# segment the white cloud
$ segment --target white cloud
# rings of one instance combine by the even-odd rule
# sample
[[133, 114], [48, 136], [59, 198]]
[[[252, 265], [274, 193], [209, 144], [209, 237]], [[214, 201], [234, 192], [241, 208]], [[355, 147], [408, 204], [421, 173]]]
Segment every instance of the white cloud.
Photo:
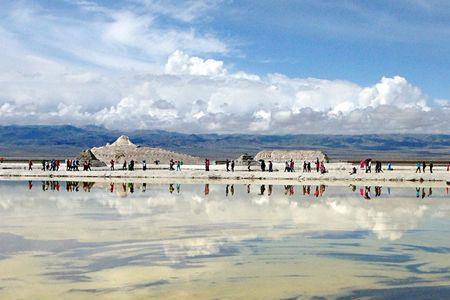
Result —
[[210, 59], [205, 60], [201, 58], [197, 57], [190, 57], [186, 54], [179, 50], [175, 50], [169, 57], [165, 66], [165, 72], [168, 74], [173, 74], [178, 75], [183, 74], [194, 75], [211, 76], [224, 75], [228, 72], [223, 68], [223, 62], [218, 60]]
[[[155, 128], [187, 132], [321, 133], [414, 132], [449, 133], [448, 100], [430, 98], [401, 76], [384, 77], [372, 86], [361, 86], [350, 81], [291, 77], [281, 74], [258, 75], [228, 67], [222, 60], [207, 58], [210, 53], [226, 53], [230, 47], [209, 33], [200, 34], [192, 28], [163, 25], [158, 23], [157, 8], [151, 14], [149, 9], [162, 3], [146, 0], [146, 10], [119, 8], [115, 10], [84, 1], [74, 1], [76, 7], [89, 14], [90, 19], [81, 21], [71, 15], [54, 15], [39, 7], [31, 6], [23, 10], [20, 3], [15, 5], [0, 24], [0, 69], [5, 71], [0, 73], [0, 124], [65, 124], [97, 124], [116, 129]], [[197, 19], [194, 7], [189, 16], [180, 16], [173, 10], [173, 17], [183, 22], [191, 22]], [[26, 27], [34, 34], [23, 42]], [[172, 12], [159, 12], [164, 15]]]

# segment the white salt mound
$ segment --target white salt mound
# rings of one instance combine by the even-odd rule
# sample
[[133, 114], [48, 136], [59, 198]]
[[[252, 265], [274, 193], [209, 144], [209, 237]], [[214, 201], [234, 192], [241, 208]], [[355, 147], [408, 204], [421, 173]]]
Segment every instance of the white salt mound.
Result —
[[272, 162], [281, 163], [292, 159], [297, 162], [302, 161], [316, 161], [317, 157], [321, 161], [328, 161], [328, 157], [325, 153], [321, 151], [307, 150], [265, 150], [257, 153], [253, 160], [264, 160], [268, 161], [271, 160]]
[[108, 164], [112, 160], [119, 164], [124, 162], [125, 160], [128, 162], [132, 160], [139, 162], [145, 159], [147, 163], [152, 163], [157, 160], [166, 165], [172, 158], [175, 161], [182, 161], [186, 164], [202, 164], [203, 159], [185, 154], [171, 151], [159, 148], [145, 147], [140, 147], [131, 142], [128, 136], [122, 135], [114, 143], [99, 147], [95, 147], [91, 149], [92, 153], [100, 160]]

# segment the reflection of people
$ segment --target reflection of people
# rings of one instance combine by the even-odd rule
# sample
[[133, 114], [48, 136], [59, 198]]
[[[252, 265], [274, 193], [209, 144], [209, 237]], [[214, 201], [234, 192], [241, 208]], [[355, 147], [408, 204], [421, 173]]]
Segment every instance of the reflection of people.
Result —
[[114, 191], [114, 183], [110, 183], [110, 189], [109, 189], [112, 194]]
[[247, 187], [247, 193], [250, 193], [251, 192], [250, 188], [250, 184], [248, 184]]
[[234, 195], [234, 187], [233, 183], [230, 187], [230, 191], [232, 196]]
[[225, 194], [226, 196], [227, 197], [229, 193], [229, 186], [227, 183], [226, 188]]
[[260, 190], [260, 195], [264, 195], [265, 191], [265, 185], [261, 185]]
[[169, 184], [169, 192], [172, 194], [174, 190], [173, 184]]
[[268, 196], [271, 196], [273, 187], [273, 185], [269, 185], [268, 188]]
[[368, 200], [372, 199], [371, 198], [371, 194], [370, 196], [371, 190], [370, 192], [371, 187], [370, 186], [366, 186], [365, 189], [364, 194], [364, 198]]
[[147, 185], [148, 184], [144, 183], [142, 185], [142, 192], [146, 192], [146, 189]]
[[377, 197], [381, 196], [382, 187], [380, 186], [375, 186], [375, 196]]
[[321, 186], [320, 184], [320, 193], [319, 194], [321, 198], [325, 192], [326, 186], [322, 184]]
[[204, 194], [207, 195], [209, 194], [209, 184], [205, 184], [204, 190]]
[[31, 190], [33, 186], [33, 185], [32, 181], [28, 181], [28, 186], [29, 190]]

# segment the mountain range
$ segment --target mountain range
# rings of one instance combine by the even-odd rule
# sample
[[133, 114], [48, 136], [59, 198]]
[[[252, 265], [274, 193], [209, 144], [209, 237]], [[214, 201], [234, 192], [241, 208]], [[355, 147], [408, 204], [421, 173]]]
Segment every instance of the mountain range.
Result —
[[57, 157], [62, 158], [75, 156], [85, 149], [114, 142], [121, 134], [128, 135], [135, 144], [161, 148], [213, 159], [235, 158], [244, 153], [253, 154], [264, 149], [305, 149], [321, 150], [327, 153], [332, 160], [348, 160], [355, 161], [368, 157], [372, 157], [384, 160], [402, 161], [422, 159], [444, 161], [450, 160], [450, 135], [440, 134], [414, 134], [328, 135], [295, 134], [289, 135], [226, 134], [189, 134], [156, 130], [139, 130], [131, 131], [109, 130], [103, 127], [93, 126], [77, 127], [70, 125], [31, 125], [27, 126], [9, 125], [0, 127], [0, 156], [8, 158], [46, 158]]

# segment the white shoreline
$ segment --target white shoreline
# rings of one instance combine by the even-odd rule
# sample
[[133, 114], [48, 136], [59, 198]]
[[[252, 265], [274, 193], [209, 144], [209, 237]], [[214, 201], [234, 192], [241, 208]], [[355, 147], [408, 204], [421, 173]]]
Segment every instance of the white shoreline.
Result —
[[167, 167], [163, 165], [156, 166], [152, 164], [148, 170], [123, 171], [121, 170], [111, 171], [107, 168], [95, 168], [91, 171], [42, 171], [36, 165], [33, 171], [26, 170], [26, 165], [22, 164], [0, 164], [0, 180], [52, 180], [106, 182], [122, 182], [127, 181], [165, 183], [201, 183], [205, 182], [230, 183], [249, 183], [256, 182], [278, 184], [296, 184], [357, 185], [425, 186], [450, 186], [450, 172], [446, 172], [446, 166], [435, 167], [433, 174], [429, 173], [428, 168], [426, 173], [415, 173], [415, 167], [405, 166], [392, 171], [384, 171], [384, 173], [367, 173], [358, 169], [358, 174], [350, 175], [349, 173], [353, 165], [340, 163], [333, 163], [327, 164], [329, 172], [325, 174], [320, 174], [314, 171], [310, 173], [304, 173], [300, 171], [290, 173], [280, 171], [276, 172], [246, 171], [246, 167], [239, 166], [235, 172], [226, 172], [223, 165], [211, 166], [212, 170], [208, 172], [203, 170], [203, 166], [197, 165], [182, 166], [183, 171], [170, 171], [166, 169], [155, 169], [155, 167], [163, 168]]

